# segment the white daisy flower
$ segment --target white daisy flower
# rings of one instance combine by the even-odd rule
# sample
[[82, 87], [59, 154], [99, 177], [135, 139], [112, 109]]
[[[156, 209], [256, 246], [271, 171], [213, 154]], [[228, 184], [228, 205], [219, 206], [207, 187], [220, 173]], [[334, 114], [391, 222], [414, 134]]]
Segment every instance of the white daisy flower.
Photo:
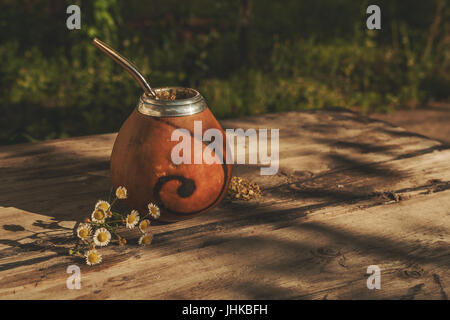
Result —
[[82, 223], [78, 226], [77, 231], [77, 235], [80, 239], [85, 240], [90, 236], [91, 232], [91, 225], [86, 223]]
[[139, 229], [142, 233], [146, 234], [145, 233], [149, 230], [150, 226], [151, 223], [149, 219], [146, 219], [142, 220], [139, 224]]
[[149, 245], [151, 242], [153, 238], [153, 235], [150, 233], [146, 233], [142, 235], [139, 239], [139, 245]]
[[92, 213], [91, 218], [94, 223], [101, 223], [105, 222], [106, 216], [106, 212], [99, 208], [96, 208]]
[[121, 186], [119, 186], [116, 190], [116, 197], [119, 199], [126, 199], [127, 197], [127, 189], [125, 187]]
[[151, 203], [148, 205], [149, 213], [154, 219], [158, 219], [160, 216], [160, 211], [159, 207], [152, 203]]
[[100, 247], [108, 245], [111, 239], [111, 235], [109, 231], [105, 228], [100, 228], [95, 231], [93, 238], [95, 245], [100, 246]]
[[136, 210], [132, 210], [130, 214], [127, 215], [126, 220], [126, 227], [131, 229], [134, 228], [139, 221], [139, 212]]
[[102, 257], [100, 253], [98, 253], [96, 249], [91, 249], [85, 253], [86, 261], [87, 264], [91, 266], [99, 263], [102, 261]]
[[96, 203], [95, 208], [96, 209], [100, 209], [104, 211], [106, 214], [110, 209], [110, 204], [106, 201], [100, 200]]

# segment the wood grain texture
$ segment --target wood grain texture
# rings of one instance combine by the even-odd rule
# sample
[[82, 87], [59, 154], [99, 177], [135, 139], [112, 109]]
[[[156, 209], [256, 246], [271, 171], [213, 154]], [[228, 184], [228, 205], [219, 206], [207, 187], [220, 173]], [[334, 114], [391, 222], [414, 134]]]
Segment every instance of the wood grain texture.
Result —
[[[450, 149], [441, 143], [387, 124], [341, 110], [318, 111], [272, 114], [222, 122], [223, 128], [280, 128], [280, 169], [276, 176], [260, 176], [258, 165], [234, 165], [233, 174], [250, 178], [261, 185], [264, 195], [260, 200], [246, 202], [225, 200], [216, 208], [204, 215], [171, 224], [158, 224], [153, 227], [155, 237], [152, 246], [141, 248], [131, 244], [125, 247], [112, 245], [101, 250], [105, 262], [90, 268], [82, 260], [67, 255], [76, 221], [90, 214], [92, 207], [98, 199], [107, 197], [111, 183], [109, 177], [109, 157], [116, 134], [111, 134], [0, 147], [0, 299], [249, 299], [448, 299], [450, 280]], [[79, 291], [66, 289], [66, 267], [72, 264], [80, 265], [82, 273], [82, 287]], [[366, 286], [368, 266], [376, 264], [381, 268], [381, 290], [369, 290]]]

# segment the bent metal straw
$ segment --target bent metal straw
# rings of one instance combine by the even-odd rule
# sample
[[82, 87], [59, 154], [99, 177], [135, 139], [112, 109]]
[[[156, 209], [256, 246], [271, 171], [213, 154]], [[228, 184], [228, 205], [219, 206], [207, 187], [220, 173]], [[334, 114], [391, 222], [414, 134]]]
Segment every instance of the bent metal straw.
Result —
[[132, 63], [109, 46], [98, 39], [94, 37], [93, 44], [126, 70], [127, 72], [135, 78], [142, 88], [146, 94], [156, 98], [156, 94], [155, 93], [149, 84], [143, 76]]

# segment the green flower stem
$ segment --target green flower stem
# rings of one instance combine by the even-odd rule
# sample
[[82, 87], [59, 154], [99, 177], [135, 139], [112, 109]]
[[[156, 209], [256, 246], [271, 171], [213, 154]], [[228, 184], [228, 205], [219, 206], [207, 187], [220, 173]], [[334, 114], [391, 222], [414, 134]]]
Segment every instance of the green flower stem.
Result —
[[80, 250], [85, 250], [89, 249], [89, 244], [83, 241], [84, 242], [78, 242], [72, 250], [73, 250], [73, 255], [79, 255], [83, 256]]
[[111, 186], [109, 195], [108, 200], [108, 202], [111, 202], [111, 198], [113, 191], [113, 186]]
[[[118, 222], [122, 222], [122, 219], [118, 220], [112, 220], [108, 221], [108, 223], [112, 223]], [[103, 226], [105, 224], [108, 224], [106, 222], [104, 224], [103, 222]]]
[[119, 198], [115, 197], [110, 206], [110, 211], [111, 209], [118, 199]]
[[124, 218], [122, 214], [118, 212], [111, 211], [113, 215], [113, 216], [117, 216], [121, 218]]
[[105, 228], [109, 231], [115, 236], [118, 238], [121, 238], [116, 232], [113, 227], [109, 225], [106, 222], [105, 224]]

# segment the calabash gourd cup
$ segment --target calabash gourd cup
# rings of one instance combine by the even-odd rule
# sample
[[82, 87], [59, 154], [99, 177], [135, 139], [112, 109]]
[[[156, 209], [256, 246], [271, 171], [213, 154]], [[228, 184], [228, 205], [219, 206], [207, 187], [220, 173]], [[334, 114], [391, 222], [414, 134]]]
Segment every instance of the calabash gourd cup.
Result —
[[[160, 220], [168, 222], [186, 219], [204, 213], [218, 205], [225, 195], [231, 176], [231, 165], [226, 164], [226, 141], [224, 131], [208, 107], [206, 102], [202, 95], [194, 89], [174, 87], [155, 89], [156, 96], [152, 97], [144, 93], [140, 98], [138, 105], [122, 126], [115, 141], [110, 160], [110, 170], [113, 187], [125, 186], [128, 191], [127, 205], [141, 213], [147, 212], [149, 202], [158, 205], [161, 211]], [[171, 141], [172, 133], [177, 129], [186, 129], [189, 134], [182, 139], [190, 139], [192, 161], [194, 157], [194, 121], [201, 121], [202, 135], [207, 130], [213, 128], [218, 129], [223, 137], [223, 154], [210, 153], [221, 163], [206, 164], [203, 160], [201, 164], [187, 163], [175, 164], [172, 158], [172, 151], [179, 141]], [[156, 98], [166, 93], [173, 94], [174, 100]], [[202, 155], [210, 142], [201, 141]]]

